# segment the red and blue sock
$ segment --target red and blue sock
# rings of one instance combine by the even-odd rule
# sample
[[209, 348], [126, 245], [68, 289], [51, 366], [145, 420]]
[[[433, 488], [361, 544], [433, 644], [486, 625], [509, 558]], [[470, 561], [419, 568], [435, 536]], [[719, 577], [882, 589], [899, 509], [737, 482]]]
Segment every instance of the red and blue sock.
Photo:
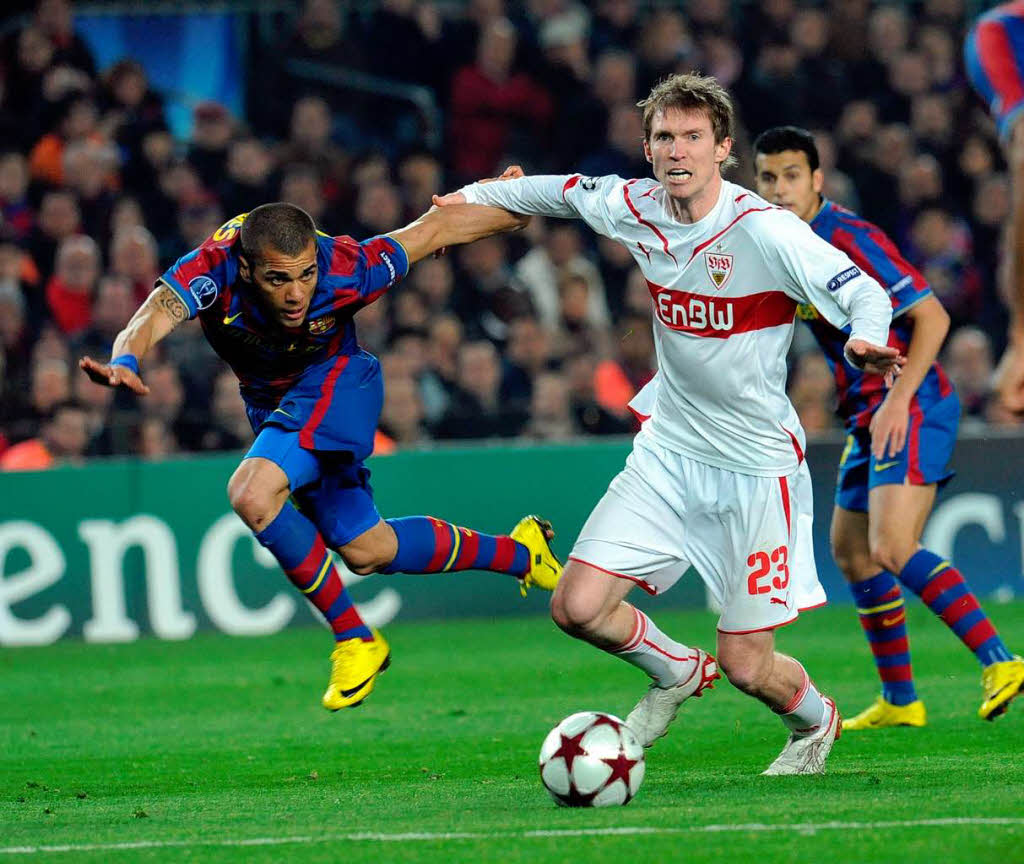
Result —
[[907, 705], [918, 699], [914, 684], [909, 645], [906, 629], [904, 599], [893, 573], [883, 571], [868, 579], [850, 586], [862, 626], [870, 646], [882, 685], [882, 698], [894, 705]]
[[983, 666], [1013, 659], [1010, 653], [958, 570], [934, 553], [922, 548], [912, 556], [899, 575], [900, 582], [920, 596], [925, 604], [944, 621], [947, 625], [975, 655]]
[[490, 535], [467, 529], [433, 517], [411, 516], [386, 520], [398, 537], [398, 550], [394, 560], [380, 572], [432, 573], [476, 569], [505, 573], [520, 577], [526, 574], [530, 565], [529, 550], [522, 544], [505, 535]]
[[361, 618], [344, 586], [323, 539], [312, 522], [297, 511], [290, 502], [286, 502], [278, 516], [256, 535], [256, 539], [273, 554], [290, 580], [322, 614], [332, 629], [336, 642], [357, 637], [368, 641], [373, 638], [370, 630]]

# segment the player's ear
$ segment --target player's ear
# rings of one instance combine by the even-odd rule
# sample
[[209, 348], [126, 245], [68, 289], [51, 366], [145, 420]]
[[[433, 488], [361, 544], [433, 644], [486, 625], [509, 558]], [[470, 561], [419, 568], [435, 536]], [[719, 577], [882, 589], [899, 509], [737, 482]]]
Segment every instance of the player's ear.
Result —
[[815, 193], [820, 195], [822, 192], [824, 184], [824, 172], [819, 168], [812, 173], [812, 187]]
[[239, 275], [244, 281], [251, 282], [252, 280], [252, 269], [249, 261], [241, 252], [238, 257], [239, 265]]
[[726, 160], [730, 155], [733, 143], [733, 138], [725, 137], [719, 142], [715, 144], [715, 163], [720, 164]]
[[650, 146], [649, 140], [645, 137], [643, 141], [643, 150], [645, 158], [647, 162], [653, 164], [653, 158]]

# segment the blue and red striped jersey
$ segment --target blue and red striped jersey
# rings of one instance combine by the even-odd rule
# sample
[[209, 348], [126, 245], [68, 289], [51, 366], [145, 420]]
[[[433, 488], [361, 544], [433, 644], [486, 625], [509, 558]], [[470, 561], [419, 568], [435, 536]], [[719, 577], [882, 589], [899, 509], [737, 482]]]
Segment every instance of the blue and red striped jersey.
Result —
[[254, 407], [273, 408], [307, 368], [337, 354], [351, 354], [358, 350], [353, 315], [403, 278], [409, 269], [408, 257], [401, 244], [388, 236], [377, 236], [360, 243], [347, 236], [334, 237], [316, 233], [318, 277], [305, 323], [299, 328], [284, 328], [264, 312], [255, 287], [239, 279], [239, 232], [245, 213], [226, 223], [199, 247], [181, 258], [160, 277], [178, 294], [188, 309], [189, 318], [198, 318], [212, 347], [231, 367], [239, 379], [243, 397]]
[[[810, 224], [815, 233], [845, 253], [866, 273], [875, 279], [889, 294], [893, 309], [893, 316], [888, 343], [906, 354], [914, 324], [904, 313], [933, 292], [922, 274], [905, 260], [893, 243], [881, 229], [850, 211], [826, 199], [821, 209]], [[838, 401], [837, 412], [849, 426], [867, 427], [872, 415], [885, 397], [886, 391], [882, 376], [862, 372], [845, 361], [843, 350], [850, 333], [850, 325], [840, 330], [833, 326], [812, 307], [805, 304], [798, 307], [797, 313], [810, 327], [835, 377]], [[938, 361], [932, 365], [914, 396], [922, 408], [950, 394], [953, 387]]]

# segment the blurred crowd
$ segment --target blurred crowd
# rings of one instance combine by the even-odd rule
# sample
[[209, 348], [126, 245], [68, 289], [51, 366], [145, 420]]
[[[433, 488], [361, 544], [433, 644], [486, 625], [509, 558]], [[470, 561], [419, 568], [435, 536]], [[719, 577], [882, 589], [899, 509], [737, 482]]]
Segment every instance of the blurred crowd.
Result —
[[[932, 0], [892, 5], [861, 0], [657, 3], [605, 0], [585, 5], [568, 0], [475, 0], [444, 7], [414, 0], [386, 0], [352, 9], [332, 0], [308, 0], [290, 21], [280, 43], [253, 59], [247, 119], [212, 101], [195, 104], [189, 141], [171, 136], [162, 98], [135, 57], [98, 70], [66, 0], [45, 0], [0, 42], [0, 467], [27, 467], [95, 455], [134, 454], [145, 456], [246, 447], [251, 437], [234, 376], [207, 347], [196, 322], [179, 327], [142, 365], [150, 396], [140, 399], [93, 384], [76, 369], [79, 356], [108, 357], [112, 342], [165, 267], [233, 216], [266, 201], [285, 200], [305, 208], [325, 231], [362, 238], [392, 230], [430, 208], [430, 196], [518, 162], [530, 172], [647, 175], [637, 101], [668, 72], [695, 69], [714, 75], [735, 94], [740, 124], [733, 181], [752, 186], [749, 141], [770, 124], [797, 123], [817, 133], [829, 196], [882, 226], [926, 277], [954, 320], [943, 357], [971, 423], [1011, 423], [989, 396], [993, 357], [1002, 347], [1006, 322], [997, 262], [1010, 199], [1006, 170], [992, 123], [964, 79], [960, 47], [969, 21], [963, 0]], [[626, 402], [654, 373], [650, 294], [628, 251], [571, 223], [534, 219], [526, 232], [482, 241], [420, 264], [397, 289], [357, 315], [360, 342], [383, 359], [387, 393], [378, 436], [379, 451], [457, 439], [519, 438], [538, 441], [630, 433], [635, 427]], [[293, 73], [292, 59], [327, 64], [430, 87], [443, 110], [444, 145], [434, 150], [383, 137], [377, 109]], [[834, 428], [832, 376], [805, 333], [792, 351], [791, 394], [810, 433]]]

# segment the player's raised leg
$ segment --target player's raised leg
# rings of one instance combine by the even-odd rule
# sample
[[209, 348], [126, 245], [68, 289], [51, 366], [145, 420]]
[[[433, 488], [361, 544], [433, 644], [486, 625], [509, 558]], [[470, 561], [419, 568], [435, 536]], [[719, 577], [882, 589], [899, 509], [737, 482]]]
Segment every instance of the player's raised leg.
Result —
[[562, 574], [562, 566], [549, 545], [554, 533], [550, 523], [536, 516], [524, 516], [509, 535], [494, 535], [459, 526], [434, 517], [412, 516], [383, 520], [372, 510], [376, 519], [354, 530], [353, 503], [360, 495], [367, 501], [356, 512], [373, 507], [368, 485], [358, 484], [347, 489], [336, 489], [328, 494], [314, 492], [316, 519], [329, 543], [340, 552], [348, 568], [357, 573], [398, 573], [425, 574], [477, 569], [512, 575], [518, 580], [523, 594], [530, 585], [553, 590]]
[[877, 729], [894, 726], [923, 726], [927, 723], [925, 705], [918, 697], [914, 683], [902, 592], [893, 573], [880, 567], [871, 556], [868, 535], [868, 514], [837, 506], [834, 510], [831, 528], [831, 544], [833, 557], [848, 583], [881, 681], [882, 693], [873, 704], [853, 717], [843, 721], [843, 730]]
[[363, 622], [341, 579], [324, 539], [312, 521], [296, 509], [287, 499], [293, 488], [300, 488], [318, 479], [319, 465], [313, 453], [298, 446], [297, 435], [272, 426], [263, 428], [249, 453], [229, 481], [228, 494], [233, 508], [253, 532], [257, 540], [274, 555], [289, 579], [318, 610], [332, 629], [336, 645], [332, 653], [332, 673], [322, 700], [325, 707], [334, 710], [359, 704], [373, 689], [377, 674], [388, 666], [390, 655], [388, 645], [381, 635]]
[[952, 564], [933, 552], [920, 546], [919, 541], [925, 520], [934, 500], [935, 486], [886, 485], [873, 488], [869, 494], [871, 519], [869, 529], [871, 552], [875, 561], [898, 575], [900, 582], [920, 597], [977, 658], [982, 667], [983, 702], [978, 711], [980, 718], [991, 720], [1005, 713], [1011, 700], [1024, 690], [1024, 660], [1011, 654], [961, 574]]
[[533, 585], [552, 591], [561, 576], [562, 566], [550, 547], [554, 532], [549, 522], [537, 516], [532, 515], [522, 518], [509, 535], [492, 535], [456, 525], [434, 517], [412, 516], [390, 519], [386, 523], [395, 535], [395, 549], [393, 557], [379, 568], [380, 572], [431, 573], [477, 569], [513, 575], [519, 580], [523, 593]]
[[835, 741], [841, 733], [842, 722], [834, 701], [818, 691], [802, 665], [793, 658], [774, 651], [774, 630], [749, 633], [728, 633], [719, 631], [717, 653], [722, 670], [732, 685], [743, 692], [761, 701], [777, 713], [791, 734], [780, 755], [762, 774], [770, 775], [820, 774]]
[[698, 697], [719, 677], [715, 658], [700, 649], [688, 647], [666, 635], [649, 617], [624, 599], [635, 584], [627, 577], [614, 575], [577, 559], [570, 559], [552, 598], [552, 619], [566, 633], [591, 644], [643, 670], [653, 680], [648, 690], [625, 720], [646, 748], [664, 735], [682, 703], [693, 695]]

